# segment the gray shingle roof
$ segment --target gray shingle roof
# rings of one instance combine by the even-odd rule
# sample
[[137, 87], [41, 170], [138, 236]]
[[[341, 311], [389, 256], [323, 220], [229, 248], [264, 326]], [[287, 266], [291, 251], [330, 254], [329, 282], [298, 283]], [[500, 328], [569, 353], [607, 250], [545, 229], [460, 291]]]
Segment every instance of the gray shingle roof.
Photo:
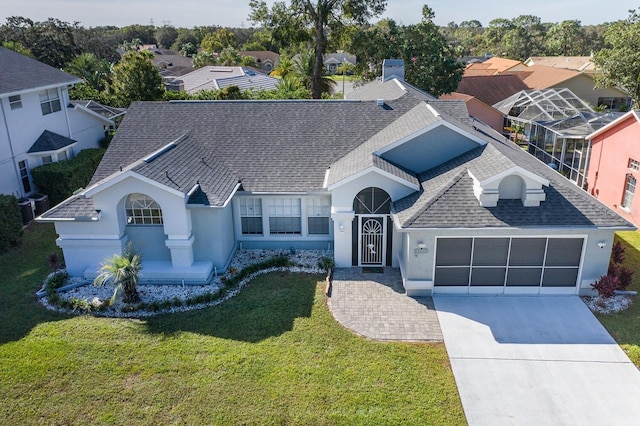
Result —
[[0, 95], [15, 93], [37, 88], [78, 83], [83, 80], [50, 66], [6, 48], [0, 46]]
[[392, 78], [383, 82], [380, 80], [376, 80], [356, 88], [351, 92], [345, 94], [345, 99], [372, 100], [382, 99], [385, 100], [395, 100], [407, 93], [420, 100], [428, 101], [437, 99], [435, 97], [409, 84], [402, 80], [396, 78]]
[[79, 194], [71, 197], [41, 215], [42, 219], [65, 219], [88, 220], [98, 220], [99, 214], [95, 209], [92, 199], [86, 198]]
[[[330, 165], [403, 115], [420, 101], [407, 96], [393, 102], [390, 110], [377, 106], [375, 102], [341, 101], [271, 101], [153, 102], [133, 103], [89, 185], [93, 185], [150, 154], [186, 134], [190, 135], [175, 147], [151, 162], [135, 164], [132, 170], [185, 193], [189, 192], [198, 181], [211, 205], [220, 205], [241, 179], [244, 191], [263, 192], [298, 192], [321, 191], [326, 170]], [[396, 166], [377, 164], [404, 176], [406, 172], [398, 170]]]
[[[540, 227], [628, 227], [632, 225], [556, 172], [512, 143], [495, 141], [487, 145], [473, 150], [451, 160], [420, 175], [421, 191], [397, 201], [392, 205], [403, 228], [427, 228]], [[520, 200], [500, 200], [496, 207], [482, 207], [473, 191], [473, 181], [468, 172], [480, 180], [513, 167], [517, 165], [548, 180], [551, 185], [543, 187], [547, 199], [537, 207], [524, 207]]]
[[[326, 169], [331, 166], [330, 180], [338, 182], [341, 174], [353, 173], [368, 167], [375, 167], [420, 185], [420, 191], [393, 203], [393, 208], [402, 226], [407, 228], [556, 227], [629, 227], [630, 224], [576, 186], [515, 145], [488, 132], [479, 132], [467, 124], [460, 103], [426, 100], [440, 115], [434, 114], [425, 104], [424, 100], [405, 91], [395, 99], [388, 99], [385, 106], [378, 106], [375, 101], [276, 101], [152, 102], [133, 103], [94, 176], [90, 186], [119, 172], [121, 166], [187, 194], [199, 183], [188, 202], [216, 206], [225, 202], [241, 180], [243, 190], [254, 192], [321, 192]], [[487, 143], [416, 176], [401, 167], [373, 154], [378, 149], [436, 121], [444, 120], [472, 133]], [[502, 200], [493, 208], [482, 207], [474, 195], [472, 175], [481, 181], [517, 165], [549, 181], [551, 186], [545, 187], [546, 199], [539, 207], [524, 207], [519, 200]], [[60, 210], [75, 214], [73, 208], [89, 212], [92, 206], [72, 200]], [[147, 163], [141, 159], [173, 141], [175, 146]]]
[[56, 151], [63, 148], [78, 142], [69, 138], [55, 133], [47, 130], [45, 130], [37, 139], [27, 152], [30, 153], [36, 153], [52, 151]]

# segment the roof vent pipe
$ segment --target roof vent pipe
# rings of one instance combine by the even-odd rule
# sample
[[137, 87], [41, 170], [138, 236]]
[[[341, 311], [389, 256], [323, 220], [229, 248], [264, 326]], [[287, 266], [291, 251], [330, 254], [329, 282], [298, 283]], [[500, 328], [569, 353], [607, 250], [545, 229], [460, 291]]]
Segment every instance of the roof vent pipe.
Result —
[[384, 99], [377, 99], [376, 102], [377, 106], [384, 106], [385, 104], [385, 103]]

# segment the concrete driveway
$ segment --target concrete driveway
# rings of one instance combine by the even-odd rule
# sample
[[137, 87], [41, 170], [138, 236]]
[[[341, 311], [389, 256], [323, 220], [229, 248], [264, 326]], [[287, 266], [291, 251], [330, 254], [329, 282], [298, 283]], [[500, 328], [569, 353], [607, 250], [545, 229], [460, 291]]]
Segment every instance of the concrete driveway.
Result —
[[434, 300], [440, 324], [467, 419], [470, 425], [613, 425], [640, 424], [640, 372], [583, 303], [577, 296], [559, 297], [509, 297], [435, 296]]

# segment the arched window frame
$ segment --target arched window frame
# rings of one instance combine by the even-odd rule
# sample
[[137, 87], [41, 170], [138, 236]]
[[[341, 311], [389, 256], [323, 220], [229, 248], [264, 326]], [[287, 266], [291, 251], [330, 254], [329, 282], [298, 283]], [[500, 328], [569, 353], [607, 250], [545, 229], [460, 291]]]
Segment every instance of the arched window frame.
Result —
[[163, 221], [162, 210], [157, 202], [151, 197], [144, 194], [137, 193], [133, 193], [128, 195], [125, 201], [125, 211], [128, 225], [162, 225]]

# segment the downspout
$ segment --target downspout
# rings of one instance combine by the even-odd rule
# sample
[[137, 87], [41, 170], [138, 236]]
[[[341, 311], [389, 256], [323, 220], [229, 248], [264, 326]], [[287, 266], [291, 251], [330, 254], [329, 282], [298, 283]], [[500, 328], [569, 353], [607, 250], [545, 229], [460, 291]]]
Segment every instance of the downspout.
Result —
[[[60, 87], [59, 90], [61, 100], [64, 102], [64, 111], [67, 125], [68, 129], [69, 139], [73, 139], [73, 134], [71, 129], [69, 117], [68, 112], [68, 105], [70, 102], [70, 98], [68, 104], [66, 98], [64, 98], [64, 92]], [[75, 156], [76, 155], [72, 155], [71, 157]], [[68, 96], [68, 92], [67, 90], [67, 94]]]
[[5, 129], [6, 131], [10, 149], [11, 158], [14, 168], [16, 175], [18, 186], [20, 193], [20, 197], [24, 197], [25, 193], [24, 194], [24, 189], [22, 186], [22, 182], [21, 178], [16, 161], [16, 160], [9, 129], [9, 124], [5, 112], [4, 103], [0, 99], [0, 109], [2, 110], [2, 114], [5, 125]]

